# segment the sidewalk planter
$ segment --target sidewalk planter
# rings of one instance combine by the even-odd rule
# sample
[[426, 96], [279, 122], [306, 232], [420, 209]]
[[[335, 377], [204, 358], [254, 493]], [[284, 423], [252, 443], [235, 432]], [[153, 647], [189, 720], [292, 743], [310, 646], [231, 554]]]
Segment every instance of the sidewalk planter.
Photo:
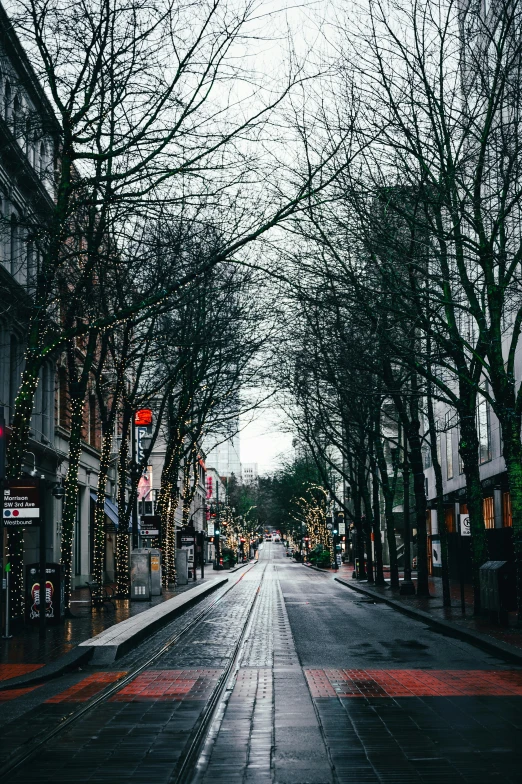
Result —
[[329, 550], [314, 550], [310, 553], [309, 560], [310, 563], [317, 566], [321, 568], [330, 568], [331, 564], [331, 554]]

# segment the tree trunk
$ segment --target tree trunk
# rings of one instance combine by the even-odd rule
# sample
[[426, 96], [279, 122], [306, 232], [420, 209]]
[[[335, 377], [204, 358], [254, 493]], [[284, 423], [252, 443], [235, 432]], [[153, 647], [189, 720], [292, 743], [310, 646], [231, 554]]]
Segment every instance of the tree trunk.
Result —
[[504, 435], [505, 431], [503, 428], [504, 456], [508, 475], [511, 500], [513, 546], [516, 572], [516, 588], [517, 616], [518, 622], [522, 621], [522, 446], [519, 435], [511, 433], [507, 439]]
[[113, 432], [112, 428], [102, 433], [102, 444], [99, 473], [97, 487], [97, 498], [95, 506], [94, 521], [94, 525], [93, 572], [93, 578], [97, 588], [93, 598], [96, 603], [102, 603], [102, 589], [104, 573], [105, 547], [105, 494], [111, 453]]
[[408, 427], [409, 461], [412, 470], [415, 502], [415, 513], [417, 532], [417, 570], [418, 574], [417, 585], [417, 594], [424, 597], [429, 596], [428, 569], [427, 534], [426, 514], [427, 510], [425, 487], [425, 480], [423, 467], [421, 442], [419, 432], [420, 422], [413, 420]]
[[[14, 412], [7, 454], [7, 475], [11, 478], [20, 478], [24, 461], [24, 456], [28, 446], [29, 432], [35, 397], [42, 361], [38, 352], [31, 352], [27, 349], [21, 384], [15, 401]], [[7, 552], [11, 570], [10, 611], [13, 618], [23, 615], [25, 603], [23, 566], [24, 558], [24, 529], [8, 530], [7, 537]]]
[[376, 452], [381, 484], [383, 489], [386, 532], [390, 562], [390, 584], [393, 589], [399, 589], [399, 573], [397, 555], [397, 548], [395, 534], [395, 527], [393, 515], [394, 491], [390, 483], [387, 471], [387, 466], [381, 441], [376, 439]]
[[374, 583], [373, 555], [372, 552], [372, 532], [373, 512], [371, 504], [370, 494], [364, 476], [362, 478], [362, 496], [364, 505], [365, 513], [364, 527], [365, 533], [367, 553], [367, 563], [366, 567], [367, 579], [369, 583]]
[[383, 566], [383, 553], [380, 524], [380, 491], [377, 473], [377, 467], [372, 443], [372, 448], [370, 454], [370, 465], [372, 480], [372, 509], [375, 557], [375, 584], [380, 586], [385, 585]]
[[354, 523], [356, 531], [357, 544], [356, 555], [359, 563], [359, 567], [356, 571], [359, 579], [366, 579], [364, 547], [364, 537], [362, 521], [361, 502], [361, 498], [359, 490], [357, 486], [354, 490], [353, 498], [354, 508]]
[[441, 561], [443, 604], [444, 607], [451, 607], [451, 598], [449, 576], [449, 557], [447, 533], [443, 495], [443, 483], [441, 466], [438, 459], [437, 448], [437, 438], [433, 405], [430, 388], [429, 387], [427, 398], [427, 409], [430, 449], [431, 457], [435, 475], [436, 497], [436, 509], [441, 552]]
[[[463, 462], [466, 481], [467, 504], [471, 530], [472, 566], [474, 601], [474, 613], [479, 614], [481, 608], [480, 597], [479, 568], [487, 559], [487, 542], [483, 514], [483, 497], [478, 458], [479, 452], [479, 445], [475, 422], [474, 405], [472, 413], [460, 417], [460, 452]], [[459, 523], [457, 519], [457, 535], [460, 536]]]
[[126, 404], [123, 414], [121, 429], [121, 440], [118, 457], [118, 512], [119, 524], [117, 536], [116, 561], [116, 568], [117, 596], [121, 598], [128, 598], [130, 594], [129, 534], [129, 519], [126, 513], [126, 503], [127, 469], [129, 453], [129, 432], [132, 415], [132, 409]]
[[72, 586], [73, 543], [78, 501], [78, 475], [82, 446], [82, 435], [85, 394], [86, 391], [81, 384], [75, 395], [70, 386], [71, 412], [69, 446], [68, 467], [65, 482], [65, 496], [62, 519], [61, 548], [61, 560], [63, 571], [65, 609], [70, 609]]

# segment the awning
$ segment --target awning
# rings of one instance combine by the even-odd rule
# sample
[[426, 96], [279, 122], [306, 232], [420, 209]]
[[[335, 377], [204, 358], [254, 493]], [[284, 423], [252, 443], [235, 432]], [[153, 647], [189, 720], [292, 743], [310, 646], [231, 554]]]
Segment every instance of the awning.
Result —
[[[117, 530], [119, 523], [118, 509], [117, 505], [112, 502], [109, 498], [105, 498], [104, 506], [104, 510], [105, 514], [114, 525]], [[96, 503], [97, 501], [97, 494], [91, 491], [90, 494], [91, 499]]]

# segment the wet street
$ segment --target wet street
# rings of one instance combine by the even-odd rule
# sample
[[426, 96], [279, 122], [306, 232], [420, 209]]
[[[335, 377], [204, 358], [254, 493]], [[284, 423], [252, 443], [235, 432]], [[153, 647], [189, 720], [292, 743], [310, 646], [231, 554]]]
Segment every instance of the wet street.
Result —
[[[323, 574], [290, 561], [280, 543], [265, 543], [258, 563], [231, 576], [228, 586], [205, 599], [111, 667], [84, 669], [17, 694], [0, 693], [1, 755], [5, 780], [12, 782], [107, 782], [111, 784], [167, 782], [276, 782], [283, 784], [430, 782], [520, 782], [522, 773], [522, 671], [466, 643], [442, 635], [380, 603], [376, 603], [334, 581], [331, 574]], [[35, 752], [14, 766], [13, 761], [21, 749]], [[166, 644], [166, 651], [149, 666], [148, 658]]]

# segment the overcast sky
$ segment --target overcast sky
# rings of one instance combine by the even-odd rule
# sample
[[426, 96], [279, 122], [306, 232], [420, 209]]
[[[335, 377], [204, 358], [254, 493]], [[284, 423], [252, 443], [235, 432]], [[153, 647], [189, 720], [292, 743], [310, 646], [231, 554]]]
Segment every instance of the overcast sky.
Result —
[[256, 417], [253, 421], [243, 421], [240, 439], [241, 463], [258, 463], [258, 469], [260, 473], [270, 473], [279, 467], [281, 460], [292, 455], [292, 434], [284, 431], [281, 416], [277, 410], [270, 408], [264, 408], [257, 412]]

